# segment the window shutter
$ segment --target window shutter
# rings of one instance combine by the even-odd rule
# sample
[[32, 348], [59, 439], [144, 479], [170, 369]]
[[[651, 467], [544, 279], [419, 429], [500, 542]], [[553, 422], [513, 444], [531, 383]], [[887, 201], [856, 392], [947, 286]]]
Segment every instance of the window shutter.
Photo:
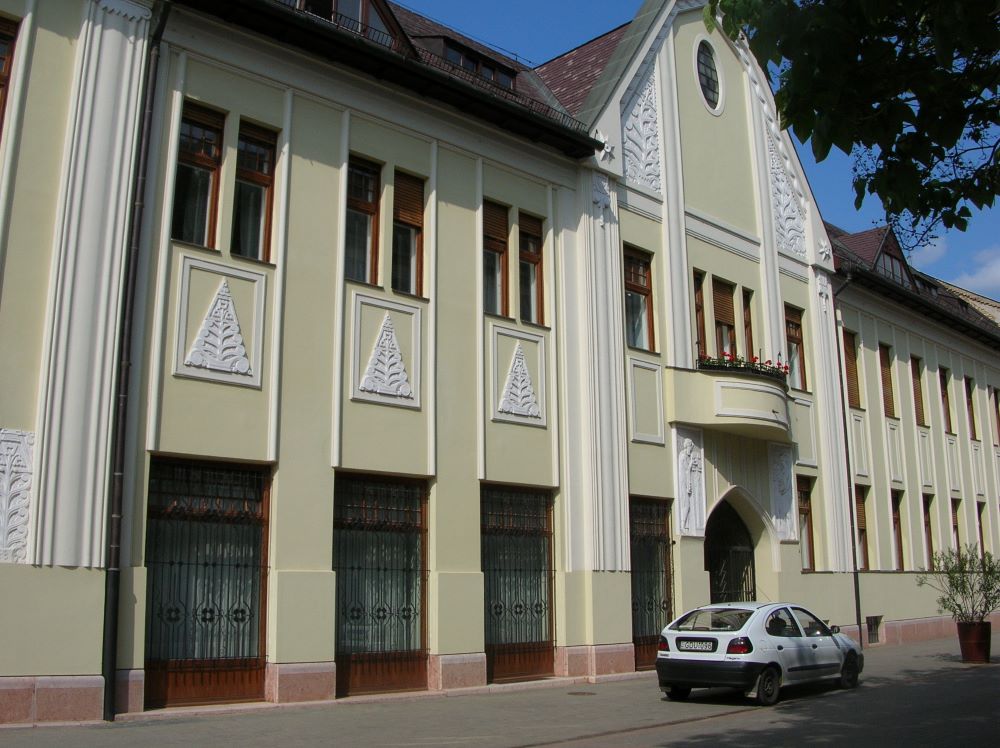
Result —
[[696, 338], [698, 356], [702, 357], [706, 356], [707, 352], [705, 333], [704, 294], [704, 274], [695, 270], [693, 277], [694, 286]]
[[856, 500], [856, 510], [857, 526], [859, 530], [866, 530], [865, 496], [864, 488], [860, 486], [856, 488], [855, 502]]
[[484, 216], [483, 220], [484, 234], [487, 238], [502, 242], [505, 246], [508, 238], [508, 211], [506, 207], [492, 202], [484, 202]]
[[920, 358], [911, 357], [911, 372], [913, 384], [913, 393], [915, 408], [916, 423], [921, 426], [926, 426], [922, 389], [921, 370]]
[[884, 414], [889, 417], [895, 417], [895, 410], [892, 385], [891, 366], [890, 350], [888, 346], [880, 344], [879, 347], [881, 378], [881, 382], [884, 405]]
[[394, 219], [412, 226], [422, 227], [424, 214], [424, 180], [398, 171], [395, 174], [394, 205]]
[[847, 384], [848, 398], [848, 403], [850, 407], [861, 408], [859, 381], [858, 379], [856, 337], [854, 333], [845, 330], [843, 333], [845, 375]]
[[754, 345], [752, 325], [752, 292], [748, 290], [743, 290], [743, 316], [747, 359], [753, 358], [754, 353]]
[[716, 322], [725, 324], [735, 328], [734, 299], [733, 301], [734, 286], [719, 280], [713, 278], [713, 305]]
[[541, 219], [522, 212], [518, 214], [519, 227], [520, 231], [533, 236], [540, 238], [542, 237], [542, 227], [543, 223]]

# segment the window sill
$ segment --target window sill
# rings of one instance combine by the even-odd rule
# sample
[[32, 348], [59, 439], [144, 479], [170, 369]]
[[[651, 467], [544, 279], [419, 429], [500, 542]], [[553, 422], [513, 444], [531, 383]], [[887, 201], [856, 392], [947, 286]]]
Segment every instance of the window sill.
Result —
[[194, 243], [174, 238], [171, 238], [171, 242], [175, 245], [189, 249], [195, 249], [204, 251], [221, 256], [221, 251], [216, 248], [204, 245]]
[[547, 331], [551, 331], [551, 327], [542, 323], [533, 322], [523, 319], [519, 322], [527, 327]]
[[639, 352], [659, 357], [661, 355], [660, 352], [655, 349], [644, 348], [627, 344], [626, 345], [626, 349], [630, 351]]
[[380, 285], [368, 282], [345, 278], [345, 283], [348, 283], [359, 286], [374, 290], [384, 291], [384, 288]]
[[484, 318], [490, 318], [505, 321], [511, 323], [516, 323], [515, 318], [507, 315], [488, 312], [483, 311]]
[[424, 296], [420, 294], [415, 294], [397, 290], [392, 288], [392, 294], [399, 296], [415, 301], [421, 301], [419, 302], [429, 303], [430, 301], [429, 297]]
[[256, 265], [273, 268], [277, 268], [276, 264], [268, 260], [264, 260], [231, 253], [230, 258], [237, 261], [245, 262]]

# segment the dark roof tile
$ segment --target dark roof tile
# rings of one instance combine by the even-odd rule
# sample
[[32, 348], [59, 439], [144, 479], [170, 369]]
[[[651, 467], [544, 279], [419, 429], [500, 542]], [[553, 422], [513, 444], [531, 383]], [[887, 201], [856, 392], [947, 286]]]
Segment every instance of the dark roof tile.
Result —
[[619, 27], [539, 66], [536, 71], [540, 78], [572, 115], [577, 115], [629, 26], [627, 23]]

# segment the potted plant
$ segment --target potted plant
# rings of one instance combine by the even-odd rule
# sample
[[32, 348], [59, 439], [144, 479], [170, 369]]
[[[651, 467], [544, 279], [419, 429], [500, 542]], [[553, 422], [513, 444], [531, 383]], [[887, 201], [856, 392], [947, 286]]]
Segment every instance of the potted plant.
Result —
[[1000, 561], [987, 552], [980, 553], [980, 549], [974, 544], [967, 544], [964, 549], [934, 553], [932, 569], [917, 576], [917, 586], [929, 586], [939, 594], [937, 601], [940, 611], [950, 613], [956, 622], [963, 661], [988, 663], [990, 654], [991, 624], [986, 618], [1000, 607]]

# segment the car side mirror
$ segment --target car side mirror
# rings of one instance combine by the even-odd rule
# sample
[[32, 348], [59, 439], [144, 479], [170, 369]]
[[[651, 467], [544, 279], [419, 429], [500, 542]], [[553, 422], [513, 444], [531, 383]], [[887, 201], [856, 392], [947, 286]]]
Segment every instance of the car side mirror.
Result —
[[839, 634], [840, 632], [840, 627], [836, 625], [834, 625], [830, 627], [830, 631], [834, 634]]

